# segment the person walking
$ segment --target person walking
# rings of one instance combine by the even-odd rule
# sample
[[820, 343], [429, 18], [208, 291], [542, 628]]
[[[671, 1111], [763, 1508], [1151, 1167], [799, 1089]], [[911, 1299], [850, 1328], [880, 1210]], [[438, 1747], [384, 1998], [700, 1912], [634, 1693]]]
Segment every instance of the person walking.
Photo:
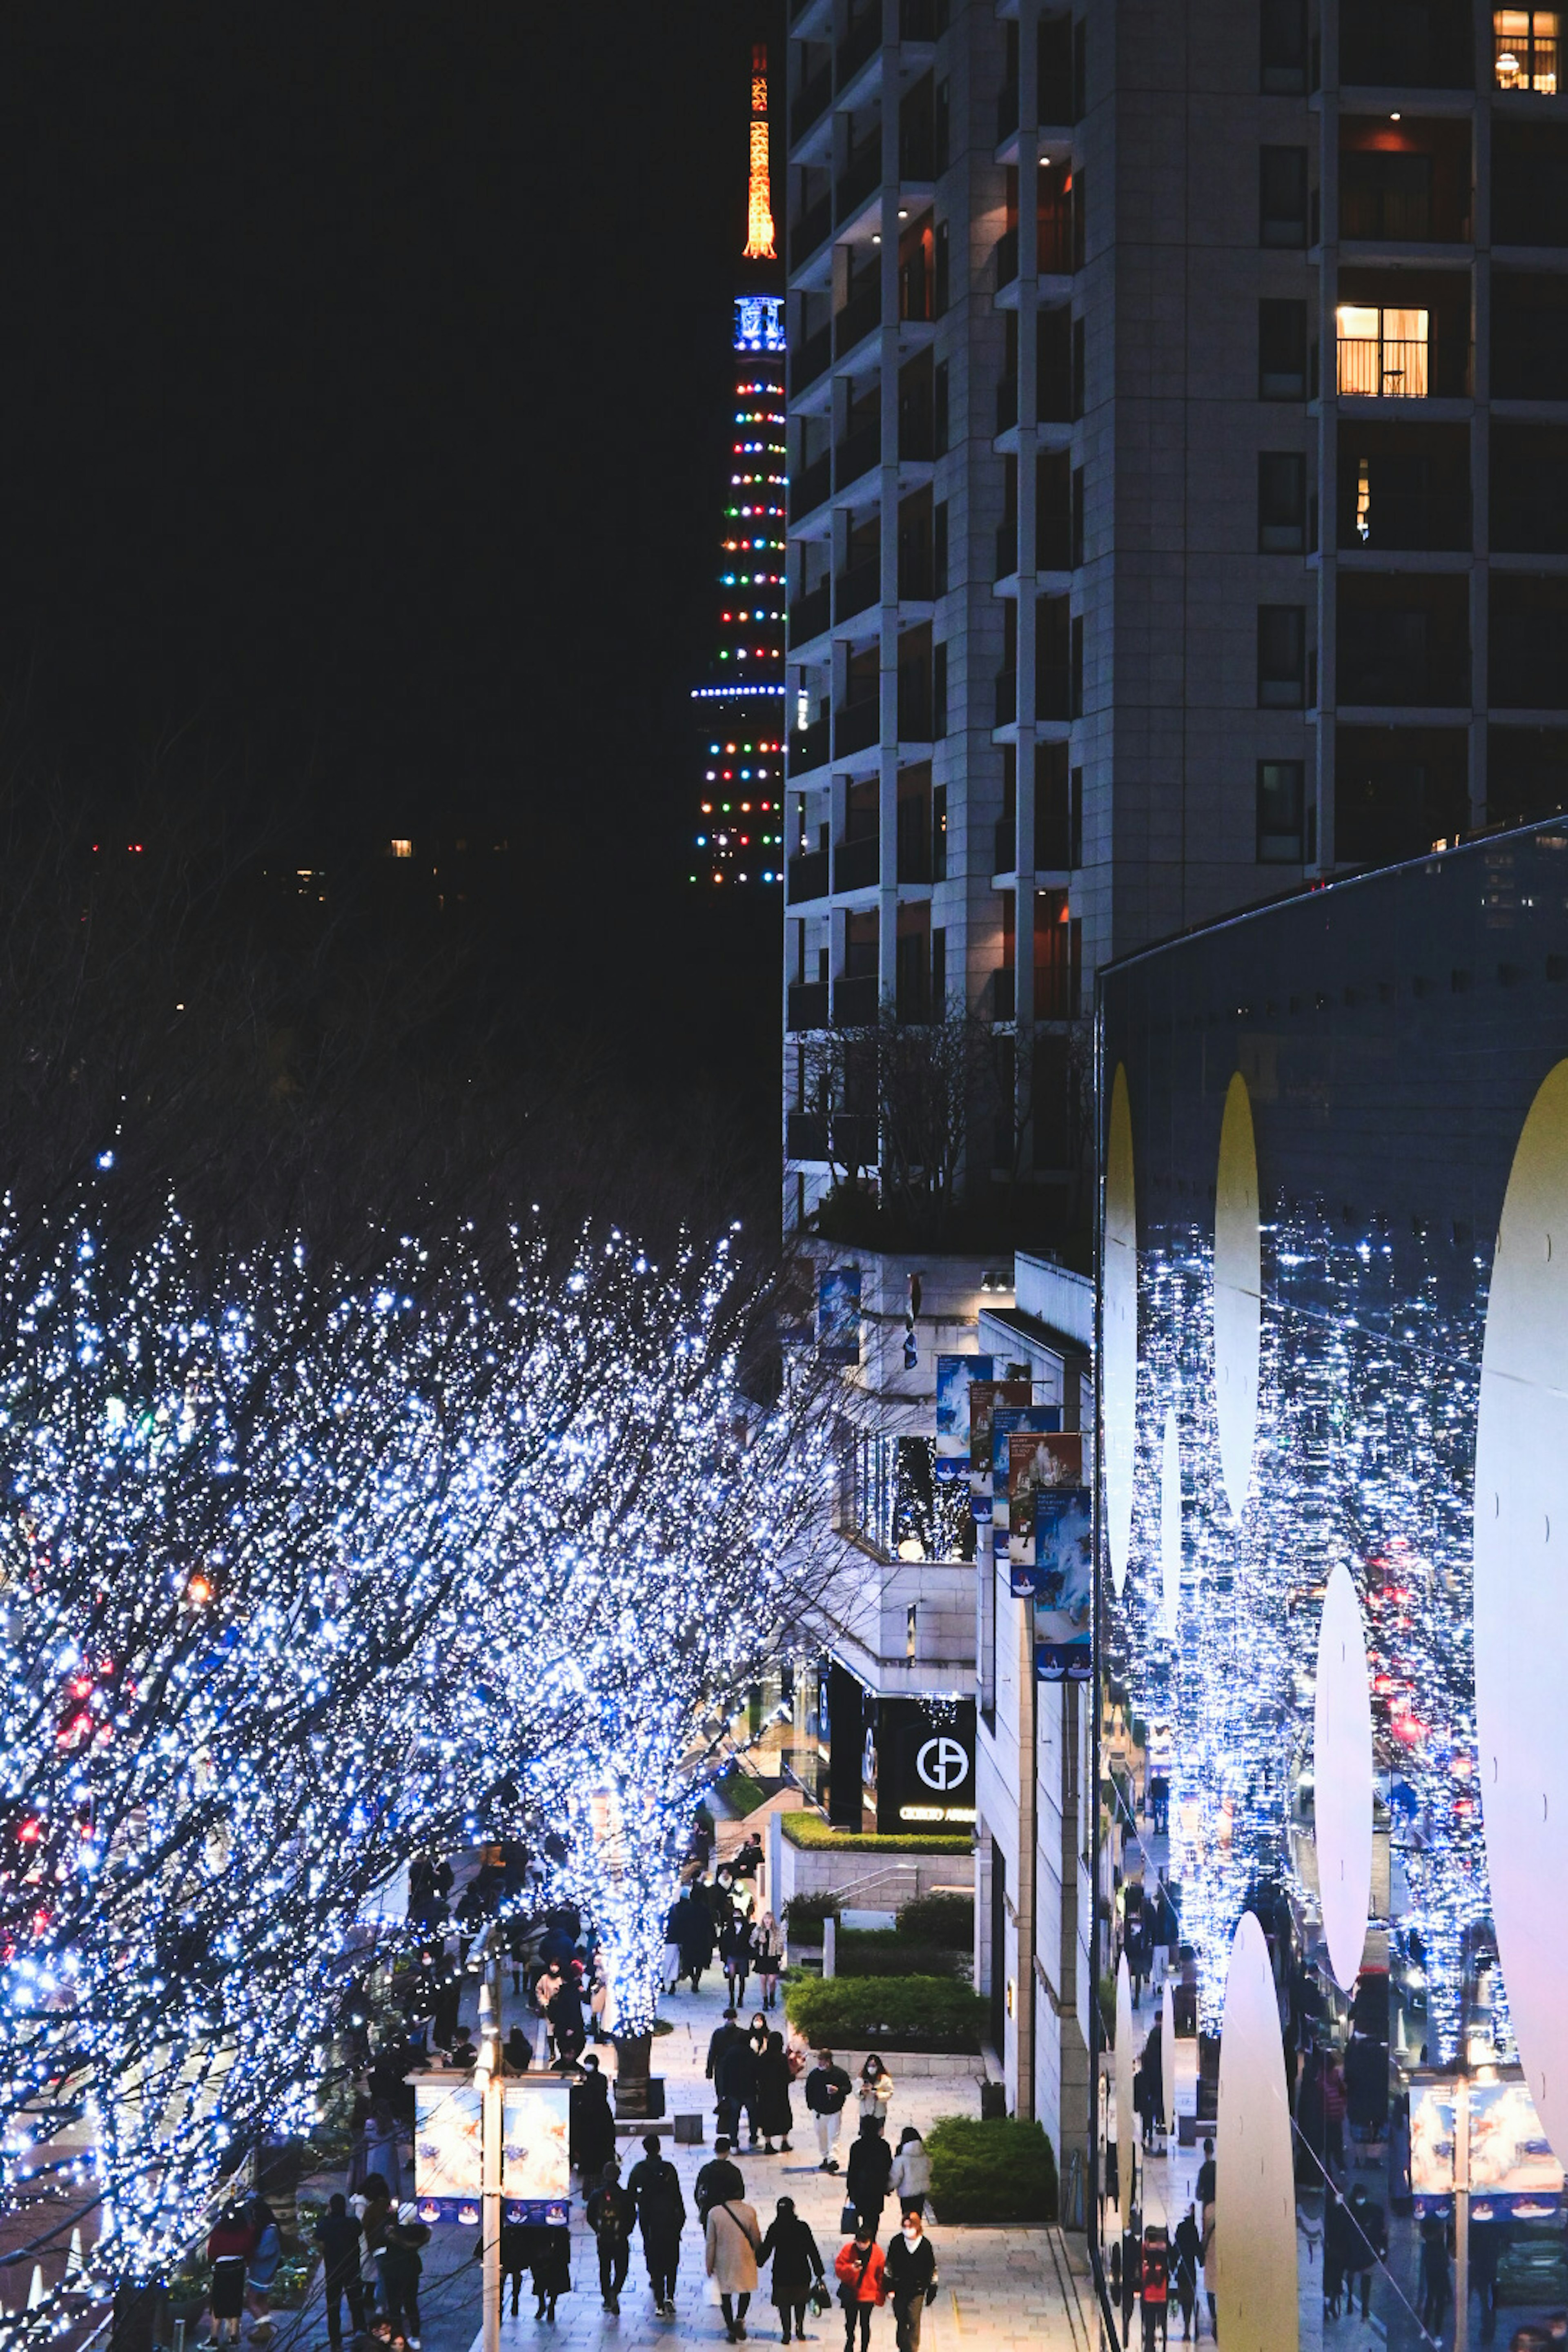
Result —
[[790, 2096], [791, 2075], [782, 2034], [775, 2031], [769, 2032], [765, 2048], [756, 2063], [757, 2088], [756, 2116], [763, 2139], [763, 2154], [773, 2154], [773, 2139], [779, 2139], [781, 2152], [789, 2152], [793, 2116]]
[[888, 2193], [893, 2156], [875, 2117], [863, 2118], [858, 2136], [850, 2149], [846, 2177], [847, 2202], [871, 2223], [873, 2237], [879, 2231], [881, 2211]]
[[793, 2333], [799, 2341], [805, 2341], [805, 2316], [816, 2284], [824, 2280], [824, 2266], [811, 2227], [797, 2214], [794, 2200], [786, 2196], [777, 2200], [776, 2210], [758, 2254], [759, 2266], [771, 2262], [771, 2299], [779, 2315], [782, 2343], [789, 2344]]
[[859, 2108], [862, 2120], [871, 2119], [879, 2130], [885, 2127], [888, 2108], [893, 2091], [893, 2078], [874, 2051], [868, 2054], [861, 2070], [858, 2085]]
[[384, 2313], [395, 2335], [405, 2335], [414, 2352], [417, 2352], [421, 2323], [418, 2305], [419, 2284], [423, 2268], [420, 2253], [395, 2217], [388, 2221], [385, 2239], [378, 2259]]
[[1204, 2287], [1212, 2333], [1217, 2342], [1217, 2303], [1220, 2261], [1215, 2227], [1215, 2207], [1212, 2199], [1202, 2206], [1202, 2226], [1200, 2250], [1204, 2276]]
[[247, 2202], [244, 2214], [256, 2240], [247, 2263], [247, 2308], [251, 2315], [251, 2341], [266, 2343], [273, 2334], [269, 2302], [270, 2291], [282, 2258], [282, 2241], [276, 2216], [265, 2200], [258, 2192]]
[[724, 2134], [715, 2137], [713, 2158], [699, 2170], [694, 2186], [694, 2199], [699, 2219], [705, 2228], [709, 2210], [715, 2204], [727, 2199], [735, 2201], [743, 2200], [745, 2194], [744, 2182], [739, 2168], [731, 2158], [731, 2141]]
[[721, 2126], [738, 2146], [742, 2110], [746, 2118], [751, 2146], [755, 2147], [758, 2135], [756, 2127], [758, 2053], [749, 2034], [739, 2030], [723, 2050], [715, 2066], [715, 2084]]
[[727, 2052], [746, 2041], [745, 2031], [737, 2023], [734, 2008], [729, 2007], [710, 2039], [706, 2068], [707, 2078], [714, 2084], [716, 2130], [732, 2140], [738, 2136], [740, 2119], [739, 2104], [728, 2096], [721, 2077], [721, 2069]]
[[1143, 2352], [1164, 2352], [1168, 2342], [1168, 2317], [1170, 2274], [1170, 2250], [1164, 2225], [1151, 2223], [1144, 2228], [1141, 2255], [1140, 2284], [1142, 2315]]
[[342, 2345], [342, 2302], [347, 2298], [352, 2334], [358, 2336], [366, 2333], [365, 2307], [359, 2272], [362, 2231], [360, 2222], [348, 2213], [346, 2198], [339, 2191], [330, 2198], [327, 2211], [318, 2219], [312, 2234], [322, 2254], [324, 2292], [329, 2343], [334, 2352]]
[[680, 2239], [687, 2215], [677, 2168], [663, 2156], [658, 2137], [651, 2133], [643, 2139], [645, 2154], [630, 2173], [626, 2186], [635, 2203], [654, 2305], [660, 2317], [674, 2318]]
[[1384, 2208], [1371, 2198], [1365, 2184], [1358, 2181], [1352, 2189], [1347, 2210], [1344, 2252], [1345, 2289], [1347, 2310], [1358, 2286], [1363, 2321], [1369, 2319], [1373, 2271], [1388, 2252]]
[[745, 2315], [758, 2283], [757, 2255], [763, 2241], [754, 2208], [742, 2200], [725, 2199], [709, 2207], [705, 2228], [705, 2258], [707, 2273], [717, 2283], [729, 2341], [735, 2342], [746, 2338]]
[[1201, 2315], [1196, 2312], [1197, 2273], [1201, 2257], [1202, 2241], [1193, 2204], [1189, 2201], [1185, 2214], [1177, 2227], [1173, 2242], [1175, 2256], [1174, 2281], [1183, 2315], [1183, 2340], [1192, 2337], [1194, 2319], [1197, 2317], [1198, 2337], [1201, 2341]]
[[534, 1979], [531, 1994], [531, 2004], [538, 2021], [537, 2062], [542, 2066], [554, 2063], [554, 2055], [551, 2043], [550, 2013], [551, 2006], [564, 1979], [562, 1963], [558, 1958], [551, 1958]]
[[913, 2125], [904, 2126], [889, 2173], [889, 2188], [900, 2199], [903, 2214], [915, 2213], [924, 2218], [929, 2200], [931, 2167], [922, 2137]]
[[764, 2012], [775, 2011], [778, 2004], [778, 1980], [784, 1963], [784, 1939], [779, 1924], [773, 1911], [769, 1908], [753, 1932], [753, 1948]]
[[[514, 2319], [519, 2315], [523, 2277], [531, 2270], [536, 2225], [502, 2220], [500, 2234], [500, 2263], [503, 2305], [507, 2286], [510, 2286], [511, 2315]], [[542, 2300], [535, 2317], [543, 2318], [543, 2307]], [[481, 2236], [478, 2252], [482, 2260], [483, 2240]]]
[[714, 1946], [712, 1916], [700, 1884], [688, 1895], [681, 1948], [681, 1976], [689, 1978], [693, 1995], [700, 1993], [701, 1976], [711, 1961]]
[[367, 2187], [371, 2174], [379, 2175], [386, 2185], [388, 2197], [393, 2203], [400, 2202], [403, 2195], [402, 2132], [390, 2103], [384, 2098], [375, 2100], [364, 2129], [363, 2179]]
[[600, 2180], [606, 2164], [615, 2157], [616, 2144], [615, 2120], [609, 2099], [608, 2085], [595, 2053], [589, 2053], [583, 2060], [580, 2080], [572, 2085], [569, 2095], [569, 2151], [584, 2182]]
[[1422, 2221], [1419, 2273], [1421, 2326], [1434, 2344], [1440, 2341], [1449, 2299], [1447, 2221], [1440, 2215], [1430, 2215]]
[[572, 2292], [570, 2267], [570, 2229], [565, 2225], [544, 2225], [534, 2230], [531, 2247], [531, 2268], [532, 2286], [538, 2305], [537, 2318], [555, 2320], [558, 2296]]
[[859, 2330], [859, 2352], [868, 2352], [871, 2315], [885, 2300], [884, 2278], [885, 2258], [876, 2241], [875, 2222], [862, 2213], [857, 2220], [854, 2236], [840, 2248], [835, 2263], [838, 2297], [845, 2313], [845, 2352], [854, 2352], [857, 2323]]
[[366, 2179], [358, 2202], [357, 2217], [362, 2228], [362, 2283], [367, 2309], [377, 2302], [380, 2292], [379, 2257], [394, 2211], [384, 2178], [374, 2172]]
[[934, 2251], [924, 2231], [923, 2220], [918, 2211], [906, 2210], [898, 2234], [890, 2240], [884, 2263], [884, 2284], [894, 2309], [897, 2352], [920, 2352], [923, 2312], [934, 2300], [939, 2282]]
[[722, 1930], [720, 1946], [728, 1997], [737, 2007], [742, 2002], [753, 1959], [752, 1924], [744, 1912], [738, 1909], [731, 1913]]
[[586, 2032], [580, 1984], [574, 1966], [563, 1970], [559, 1984], [551, 1996], [548, 2011], [549, 2025], [557, 2064], [571, 2064], [585, 2047]]
[[599, 2272], [604, 2310], [612, 2315], [618, 2315], [620, 2292], [625, 2284], [629, 2263], [631, 2231], [635, 2219], [635, 2202], [619, 2180], [619, 2164], [613, 2159], [604, 2165], [598, 2184], [588, 2200], [585, 2219], [597, 2242]]
[[237, 2343], [244, 2304], [247, 2265], [255, 2245], [255, 2235], [237, 2201], [226, 2202], [207, 2240], [207, 2255], [211, 2268], [210, 2300], [214, 2341]]
[[664, 1992], [671, 1994], [679, 1981], [681, 1970], [681, 1948], [685, 1937], [689, 1908], [688, 1899], [684, 1893], [670, 1906], [667, 1914], [663, 1958]]
[[824, 2049], [816, 2053], [816, 2063], [805, 2079], [805, 2098], [808, 2110], [815, 2116], [820, 2156], [819, 2170], [830, 2173], [839, 2170], [836, 2151], [842, 2126], [844, 2109], [852, 2094], [853, 2086], [848, 2073], [836, 2063], [832, 2051]]

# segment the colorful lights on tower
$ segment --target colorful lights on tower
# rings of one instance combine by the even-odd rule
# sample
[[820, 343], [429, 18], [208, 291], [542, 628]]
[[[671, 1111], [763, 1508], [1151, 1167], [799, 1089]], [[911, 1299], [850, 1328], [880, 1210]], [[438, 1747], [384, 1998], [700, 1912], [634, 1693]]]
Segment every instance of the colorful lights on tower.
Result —
[[[710, 682], [691, 690], [700, 720], [702, 788], [689, 880], [705, 887], [781, 886], [784, 877], [785, 535], [787, 487], [784, 372], [785, 347], [783, 292], [754, 285], [735, 297], [732, 346], [737, 361], [730, 482], [721, 543], [720, 638]], [[753, 48], [746, 260], [776, 264], [769, 179], [766, 49]]]

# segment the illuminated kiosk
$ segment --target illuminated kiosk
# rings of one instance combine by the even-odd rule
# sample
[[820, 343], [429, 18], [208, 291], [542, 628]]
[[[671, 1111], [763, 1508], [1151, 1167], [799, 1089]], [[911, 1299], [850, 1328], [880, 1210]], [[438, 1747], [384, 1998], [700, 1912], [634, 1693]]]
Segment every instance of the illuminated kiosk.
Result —
[[754, 48], [752, 76], [746, 260], [752, 265], [747, 289], [734, 297], [734, 406], [730, 472], [721, 549], [719, 638], [710, 678], [690, 692], [698, 724], [701, 784], [689, 881], [705, 888], [783, 888], [784, 870], [784, 656], [786, 476], [784, 296], [770, 203], [767, 58], [765, 46]]
[[[1388, 2250], [1367, 2265], [1373, 2319], [1404, 2341], [1437, 2241], [1458, 2223], [1449, 2315], [1501, 2302], [1511, 2329], [1568, 2303], [1562, 2158], [1568, 2149], [1568, 2065], [1561, 1956], [1568, 1928], [1568, 1776], [1553, 1705], [1568, 1671], [1568, 821], [1554, 819], [1291, 898], [1110, 966], [1096, 992], [1105, 1109], [1103, 1480], [1097, 1542], [1096, 1721], [1102, 1748], [1096, 1976], [1113, 1977], [1130, 1881], [1142, 1880], [1173, 1943], [1182, 2147], [1140, 2166], [1142, 2212], [1181, 2219], [1214, 2118], [1232, 1938], [1247, 1910], [1262, 1928], [1290, 2067], [1293, 2161], [1303, 2266], [1357, 2210]], [[1168, 1786], [1168, 1828], [1154, 1827], [1152, 1755]], [[1135, 1360], [1119, 1366], [1110, 1338], [1114, 1273], [1116, 1333], [1132, 1335]]]

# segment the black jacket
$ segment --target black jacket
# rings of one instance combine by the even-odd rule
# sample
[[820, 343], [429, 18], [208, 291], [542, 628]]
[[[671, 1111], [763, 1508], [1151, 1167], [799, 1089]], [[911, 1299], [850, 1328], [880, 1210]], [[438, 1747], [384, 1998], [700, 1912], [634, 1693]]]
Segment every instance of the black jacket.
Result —
[[721, 2053], [715, 2069], [715, 2086], [719, 2097], [740, 2104], [748, 2102], [755, 2096], [758, 2076], [757, 2059], [748, 2038], [741, 2035]]
[[720, 2024], [710, 2037], [708, 2052], [706, 2072], [708, 2079], [715, 2080], [718, 2064], [728, 2049], [736, 2042], [742, 2042], [747, 2038], [740, 2026], [731, 2021]]
[[807, 2075], [805, 2089], [806, 2106], [814, 2113], [831, 2116], [841, 2112], [851, 2095], [853, 2086], [847, 2072], [837, 2063], [816, 2066]]
[[879, 2134], [874, 2133], [858, 2137], [850, 2147], [846, 2176], [847, 2200], [859, 2213], [878, 2215], [888, 2193], [892, 2158], [888, 2143]]
[[679, 2237], [687, 2216], [679, 2179], [675, 2166], [661, 2157], [645, 2157], [633, 2168], [625, 2187], [635, 2200], [643, 2238]]
[[326, 2212], [317, 2221], [313, 2235], [322, 2252], [327, 2287], [358, 2278], [362, 2231], [360, 2222], [351, 2215], [337, 2216]]
[[586, 2219], [589, 2228], [598, 2236], [613, 2239], [629, 2237], [636, 2213], [635, 2200], [626, 2189], [618, 2184], [605, 2183], [595, 2190], [587, 2201]]
[[772, 2259], [771, 2300], [782, 2311], [805, 2303], [814, 2280], [824, 2276], [824, 2265], [811, 2229], [798, 2214], [775, 2216], [765, 2234], [758, 2254], [759, 2267]]
[[894, 2235], [886, 2252], [884, 2276], [887, 2291], [896, 2304], [908, 2303], [925, 2298], [937, 2281], [934, 2250], [924, 2233], [912, 2248], [900, 2232]]
[[738, 2168], [726, 2157], [715, 2157], [700, 2169], [694, 2186], [694, 2198], [699, 2216], [705, 2222], [710, 2207], [727, 2200], [743, 2200], [745, 2194], [743, 2179]]

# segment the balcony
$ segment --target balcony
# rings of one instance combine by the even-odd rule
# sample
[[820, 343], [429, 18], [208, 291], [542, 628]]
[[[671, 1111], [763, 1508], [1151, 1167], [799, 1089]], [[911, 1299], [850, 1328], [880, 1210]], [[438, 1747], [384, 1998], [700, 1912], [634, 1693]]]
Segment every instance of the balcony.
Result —
[[1559, 19], [1557, 12], [1530, 8], [1494, 11], [1494, 77], [1497, 89], [1555, 96], [1558, 91]]
[[831, 101], [833, 91], [833, 76], [831, 65], [827, 63], [797, 93], [789, 110], [789, 137], [792, 144], [796, 144], [823, 114]]
[[937, 8], [934, 0], [902, 0], [900, 14], [900, 38], [905, 43], [933, 43], [937, 37]]
[[[1413, 314], [1421, 320], [1420, 331], [1405, 334], [1355, 331], [1363, 326], [1360, 306], [1341, 306], [1342, 330], [1337, 341], [1337, 390], [1341, 397], [1422, 398], [1429, 397], [1429, 344], [1426, 312]], [[1378, 312], [1369, 311], [1366, 319], [1375, 322]]]
[[1466, 708], [1471, 699], [1468, 650], [1434, 648], [1427, 644], [1425, 630], [1416, 625], [1425, 615], [1344, 610], [1342, 606], [1340, 631], [1338, 698], [1342, 708]]
[[825, 450], [822, 455], [804, 468], [789, 485], [789, 510], [791, 522], [795, 523], [824, 503], [830, 495], [832, 487], [832, 455]]
[[797, 598], [789, 607], [788, 639], [792, 648], [825, 633], [831, 625], [831, 583], [825, 579], [818, 586]]
[[1016, 816], [1005, 814], [995, 821], [994, 844], [993, 874], [1006, 874], [1016, 871]]
[[835, 586], [835, 622], [841, 625], [879, 603], [880, 591], [880, 555], [877, 553], [856, 565], [839, 576]]
[[1347, 550], [1360, 545], [1374, 551], [1465, 551], [1471, 545], [1469, 499], [1463, 490], [1391, 491], [1375, 488], [1375, 479], [1371, 493], [1357, 514], [1352, 535], [1343, 542]]
[[1005, 231], [996, 247], [996, 288], [998, 291], [1016, 279], [1018, 273], [1018, 232], [1016, 226]]
[[831, 193], [826, 194], [798, 219], [791, 236], [789, 250], [791, 269], [797, 271], [831, 234], [833, 224], [833, 209]]
[[1005, 671], [998, 675], [995, 684], [994, 725], [998, 728], [1015, 723], [1017, 713], [1016, 673]]
[[910, 744], [928, 742], [933, 740], [933, 705], [929, 678], [900, 677], [898, 690], [898, 737], [900, 743]]
[[879, 325], [880, 319], [880, 288], [874, 282], [852, 296], [834, 320], [834, 357], [842, 358]]
[[868, 837], [840, 843], [835, 849], [833, 860], [833, 887], [836, 895], [877, 886], [879, 878], [879, 841], [873, 834]]
[[834, 718], [833, 757], [843, 758], [876, 745], [879, 735], [879, 697], [873, 694], [839, 708]]
[[1016, 521], [1007, 521], [996, 526], [995, 538], [994, 579], [999, 582], [1011, 576], [1017, 572], [1017, 530]]
[[879, 47], [881, 36], [881, 8], [879, 0], [874, 0], [857, 21], [852, 23], [837, 51], [837, 86], [841, 89]]
[[816, 333], [806, 338], [790, 356], [790, 389], [792, 395], [797, 397], [824, 373], [830, 364], [833, 355], [833, 338], [831, 327], [826, 325]]
[[935, 444], [933, 405], [929, 391], [925, 399], [900, 405], [899, 437], [899, 459], [903, 464], [931, 463], [935, 457]]
[[1018, 423], [1017, 393], [1017, 381], [1015, 375], [1007, 375], [999, 380], [996, 391], [996, 420], [995, 430], [998, 436], [1006, 432]]
[[825, 1029], [829, 1025], [829, 990], [826, 982], [795, 982], [789, 984], [786, 993], [786, 1020], [791, 1033]]
[[788, 770], [792, 777], [826, 764], [830, 756], [828, 719], [825, 715], [804, 730], [793, 731], [788, 736]]
[[786, 873], [786, 900], [791, 906], [827, 897], [829, 888], [829, 859], [827, 851], [820, 850], [800, 853], [788, 859]]
[[931, 602], [934, 594], [934, 578], [931, 556], [928, 551], [917, 549], [900, 554], [897, 592], [901, 601], [912, 603]]
[[871, 1026], [876, 1023], [879, 1010], [879, 992], [877, 975], [873, 973], [842, 977], [833, 983], [832, 1025], [841, 1028]]
[[803, 1110], [791, 1109], [786, 1115], [786, 1156], [793, 1160], [826, 1161], [828, 1155], [828, 1122], [826, 1114]]
[[850, 156], [837, 185], [835, 209], [837, 222], [841, 225], [857, 207], [873, 194], [881, 183], [881, 136], [879, 125]]
[[1033, 974], [1034, 994], [1033, 1017], [1043, 1022], [1075, 1019], [1079, 1013], [1079, 977], [1078, 971], [1068, 962], [1036, 963]]
[[835, 488], [841, 493], [879, 463], [881, 452], [880, 420], [874, 420], [848, 435], [835, 452]]
[[1038, 665], [1037, 671], [1037, 719], [1067, 722], [1073, 718], [1071, 677], [1068, 665], [1063, 664]]
[[990, 1016], [994, 1022], [1012, 1022], [1015, 1017], [1016, 997], [1016, 977], [1013, 966], [1002, 966], [992, 974]]

